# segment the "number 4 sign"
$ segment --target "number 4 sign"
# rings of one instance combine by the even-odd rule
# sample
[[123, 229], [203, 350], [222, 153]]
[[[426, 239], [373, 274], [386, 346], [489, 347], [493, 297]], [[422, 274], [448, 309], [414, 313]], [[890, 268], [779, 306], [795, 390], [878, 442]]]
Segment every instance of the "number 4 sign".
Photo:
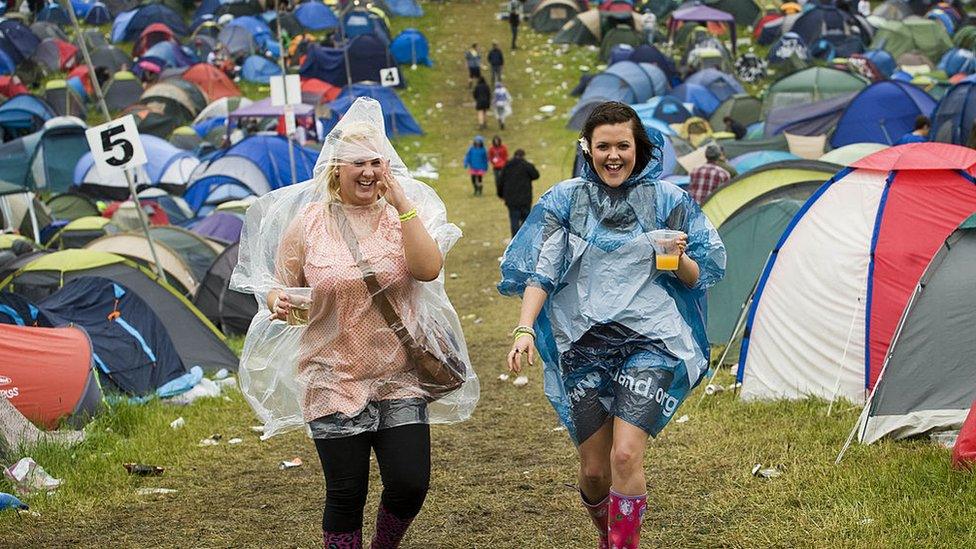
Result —
[[385, 68], [380, 70], [380, 81], [383, 87], [394, 87], [400, 85], [400, 80], [397, 67], [392, 67], [390, 68]]
[[147, 159], [134, 118], [131, 114], [89, 129], [86, 134], [96, 169], [101, 176], [106, 177], [121, 175], [123, 170], [140, 166], [147, 163]]

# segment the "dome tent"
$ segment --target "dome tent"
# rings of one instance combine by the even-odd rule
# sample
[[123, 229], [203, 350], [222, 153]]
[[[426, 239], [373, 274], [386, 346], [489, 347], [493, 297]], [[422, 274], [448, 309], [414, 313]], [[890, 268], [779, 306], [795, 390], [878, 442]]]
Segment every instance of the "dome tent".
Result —
[[404, 30], [394, 38], [390, 45], [390, 51], [395, 60], [398, 64], [423, 64], [427, 66], [432, 66], [433, 64], [429, 56], [429, 44], [427, 38], [418, 30], [413, 28], [409, 28]]
[[915, 119], [920, 115], [927, 115], [932, 112], [936, 105], [936, 101], [923, 91], [911, 84], [898, 81], [882, 81], [873, 84], [860, 92], [848, 105], [839, 120], [829, 143], [835, 148], [854, 143], [871, 142], [892, 145], [902, 136], [914, 129]]

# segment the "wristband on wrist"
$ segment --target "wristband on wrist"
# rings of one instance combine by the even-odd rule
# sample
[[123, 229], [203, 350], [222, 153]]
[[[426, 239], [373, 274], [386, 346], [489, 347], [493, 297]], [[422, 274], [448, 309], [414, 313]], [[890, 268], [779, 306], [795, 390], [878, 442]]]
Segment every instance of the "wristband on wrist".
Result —
[[402, 223], [410, 220], [416, 218], [418, 214], [416, 208], [412, 208], [412, 209], [404, 213], [399, 215], [399, 221]]
[[528, 326], [520, 325], [515, 328], [512, 333], [513, 338], [517, 339], [523, 335], [527, 335], [532, 337], [535, 341], [536, 335], [534, 329]]

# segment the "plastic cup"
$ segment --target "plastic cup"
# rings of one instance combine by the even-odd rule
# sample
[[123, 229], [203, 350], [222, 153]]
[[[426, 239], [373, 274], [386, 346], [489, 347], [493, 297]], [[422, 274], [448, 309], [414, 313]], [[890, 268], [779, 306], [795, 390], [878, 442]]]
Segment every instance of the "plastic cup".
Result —
[[286, 320], [288, 324], [294, 326], [307, 325], [309, 321], [309, 312], [312, 301], [312, 289], [309, 287], [287, 287], [280, 290], [287, 296], [291, 306], [287, 315]]
[[649, 237], [655, 253], [655, 265], [657, 270], [664, 271], [674, 271], [678, 269], [680, 254], [677, 243], [678, 239], [683, 233], [680, 231], [662, 229], [649, 232]]

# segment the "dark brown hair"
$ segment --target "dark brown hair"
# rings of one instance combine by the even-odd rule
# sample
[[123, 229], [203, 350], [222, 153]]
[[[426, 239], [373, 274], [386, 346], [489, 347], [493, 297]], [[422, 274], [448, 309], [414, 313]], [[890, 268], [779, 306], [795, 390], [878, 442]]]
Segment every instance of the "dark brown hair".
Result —
[[[581, 134], [591, 146], [592, 136], [597, 126], [608, 125], [630, 122], [635, 141], [636, 155], [634, 170], [631, 175], [640, 174], [655, 155], [656, 147], [651, 141], [637, 113], [628, 105], [614, 101], [609, 101], [600, 104], [592, 111], [586, 120], [582, 129]], [[589, 150], [586, 159], [592, 169], [592, 158]]]

